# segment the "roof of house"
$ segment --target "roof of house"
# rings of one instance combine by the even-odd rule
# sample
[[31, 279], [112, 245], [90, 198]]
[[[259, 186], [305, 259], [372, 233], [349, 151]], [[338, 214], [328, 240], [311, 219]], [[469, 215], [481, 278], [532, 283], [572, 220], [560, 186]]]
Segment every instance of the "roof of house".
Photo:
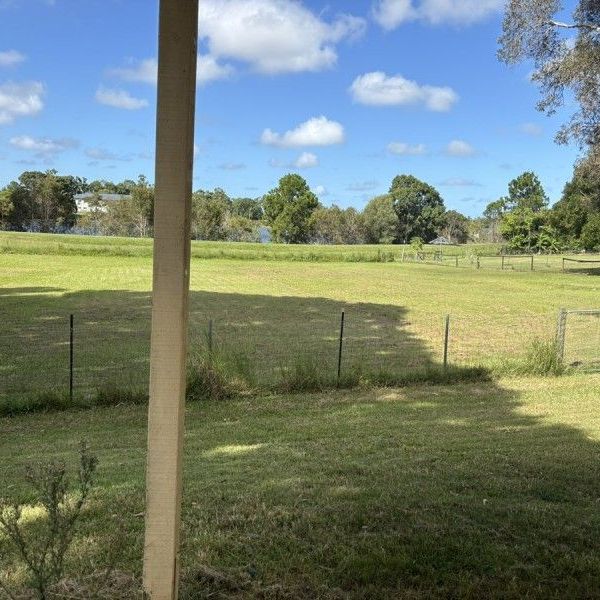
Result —
[[124, 194], [102, 193], [98, 193], [86, 192], [84, 193], [76, 194], [73, 198], [77, 201], [86, 201], [95, 196], [99, 197], [103, 201], [108, 202], [122, 200], [131, 196]]
[[451, 241], [446, 238], [446, 237], [441, 236], [430, 242], [431, 245], [452, 245]]

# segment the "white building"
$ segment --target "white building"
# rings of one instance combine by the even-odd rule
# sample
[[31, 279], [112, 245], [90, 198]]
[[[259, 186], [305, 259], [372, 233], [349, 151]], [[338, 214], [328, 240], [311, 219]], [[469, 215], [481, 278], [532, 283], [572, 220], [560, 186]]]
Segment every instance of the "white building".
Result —
[[86, 193], [75, 194], [74, 198], [76, 203], [78, 213], [90, 212], [94, 207], [89, 204], [92, 199], [98, 199], [102, 203], [96, 208], [102, 212], [106, 211], [106, 205], [113, 202], [130, 198], [130, 195], [121, 194], [99, 193], [86, 192]]

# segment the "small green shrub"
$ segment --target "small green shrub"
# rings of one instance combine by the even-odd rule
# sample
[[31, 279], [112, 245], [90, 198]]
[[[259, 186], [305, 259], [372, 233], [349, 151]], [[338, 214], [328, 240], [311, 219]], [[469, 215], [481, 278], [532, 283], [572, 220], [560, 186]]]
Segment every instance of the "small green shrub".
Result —
[[280, 377], [279, 381], [276, 385], [276, 389], [285, 393], [296, 392], [322, 391], [322, 390], [336, 386], [336, 378], [334, 373], [329, 373], [324, 370], [322, 362], [318, 357], [311, 355], [300, 355], [287, 364], [280, 367]]
[[563, 374], [565, 370], [564, 363], [559, 359], [557, 344], [555, 341], [536, 338], [530, 344], [527, 350], [524, 361], [525, 373], [535, 375], [550, 375], [557, 376]]
[[[79, 456], [78, 485], [74, 494], [70, 494], [66, 466], [61, 462], [52, 462], [44, 465], [28, 466], [25, 477], [36, 492], [39, 505], [43, 512], [44, 518], [36, 521], [29, 532], [23, 522], [24, 506], [17, 503], [0, 503], [0, 530], [10, 542], [16, 554], [23, 564], [29, 577], [31, 586], [40, 600], [49, 600], [51, 587], [57, 584], [63, 577], [65, 558], [75, 534], [78, 522], [91, 490], [98, 460], [90, 453], [87, 445], [83, 441], [80, 445]], [[5, 590], [10, 596], [14, 597], [9, 590]]]
[[220, 400], [247, 393], [251, 386], [252, 373], [250, 362], [241, 354], [226, 355], [220, 352], [195, 354], [188, 359], [186, 396], [189, 401]]

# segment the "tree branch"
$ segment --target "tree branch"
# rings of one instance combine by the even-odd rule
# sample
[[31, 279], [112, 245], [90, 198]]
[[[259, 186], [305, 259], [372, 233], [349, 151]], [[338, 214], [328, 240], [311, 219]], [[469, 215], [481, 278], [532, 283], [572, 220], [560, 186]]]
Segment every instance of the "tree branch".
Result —
[[572, 29], [582, 29], [594, 32], [600, 32], [600, 26], [589, 23], [575, 23], [571, 24], [552, 20], [547, 23], [548, 24], [555, 27], [561, 28]]

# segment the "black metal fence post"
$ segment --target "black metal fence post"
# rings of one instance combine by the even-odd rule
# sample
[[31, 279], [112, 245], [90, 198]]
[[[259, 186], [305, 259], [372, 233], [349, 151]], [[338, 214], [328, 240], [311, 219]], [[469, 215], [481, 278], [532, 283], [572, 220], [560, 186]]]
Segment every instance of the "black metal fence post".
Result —
[[448, 366], [448, 357], [449, 343], [450, 321], [450, 315], [447, 315], [445, 321], [444, 349], [443, 360], [444, 370], [447, 370]]
[[70, 313], [70, 340], [69, 345], [70, 349], [69, 362], [69, 397], [71, 402], [73, 402], [74, 390], [74, 315]]
[[345, 311], [342, 311], [341, 315], [340, 330], [339, 344], [338, 355], [337, 378], [337, 385], [339, 388], [341, 375], [342, 357], [343, 347], [344, 329], [345, 315]]

